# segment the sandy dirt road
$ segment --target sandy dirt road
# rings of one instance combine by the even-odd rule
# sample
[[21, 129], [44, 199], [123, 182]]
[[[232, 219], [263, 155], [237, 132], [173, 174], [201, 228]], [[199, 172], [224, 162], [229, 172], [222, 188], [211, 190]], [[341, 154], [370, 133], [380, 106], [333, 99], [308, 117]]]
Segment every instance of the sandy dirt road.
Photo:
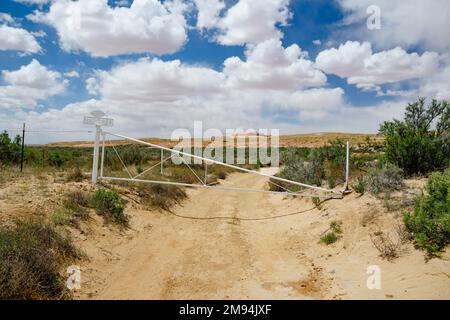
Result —
[[[370, 242], [367, 229], [359, 224], [359, 212], [375, 206], [371, 199], [359, 199], [352, 195], [345, 199], [327, 201], [319, 211], [308, 199], [287, 199], [277, 195], [210, 190], [189, 190], [189, 199], [181, 206], [175, 208], [173, 214], [129, 209], [132, 216], [130, 231], [115, 235], [109, 234], [106, 229], [100, 229], [101, 236], [95, 241], [85, 241], [83, 246], [91, 260], [82, 266], [82, 290], [76, 294], [76, 298], [112, 299], [334, 299], [361, 298], [365, 299], [408, 298], [450, 298], [449, 257], [424, 263], [423, 254], [412, 249], [395, 263], [387, 262], [378, 257], [378, 253]], [[267, 179], [249, 174], [232, 174], [221, 184], [254, 188], [266, 187]], [[321, 234], [326, 231], [330, 221], [337, 219], [343, 220], [344, 238], [329, 247], [318, 243]], [[368, 265], [378, 264], [386, 272], [382, 290], [368, 290], [366, 286], [366, 272]], [[378, 226], [393, 222], [380, 219]]]

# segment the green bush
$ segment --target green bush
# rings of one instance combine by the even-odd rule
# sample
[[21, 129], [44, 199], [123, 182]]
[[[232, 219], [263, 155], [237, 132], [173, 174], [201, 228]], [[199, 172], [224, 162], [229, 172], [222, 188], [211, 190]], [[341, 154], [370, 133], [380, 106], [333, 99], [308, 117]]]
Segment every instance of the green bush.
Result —
[[386, 163], [380, 168], [373, 168], [369, 170], [368, 175], [364, 178], [364, 182], [368, 191], [375, 195], [382, 193], [390, 192], [401, 189], [403, 185], [403, 181], [402, 170], [396, 166], [390, 163]]
[[49, 154], [49, 158], [48, 160], [50, 165], [57, 167], [62, 167], [65, 162], [68, 161], [67, 157], [64, 155], [59, 153], [53, 152]]
[[300, 159], [305, 159], [309, 156], [310, 149], [306, 148], [302, 148], [290, 147], [289, 148], [285, 148], [280, 150], [280, 164], [284, 166], [288, 166], [293, 163], [297, 162]]
[[320, 186], [325, 175], [324, 166], [324, 158], [320, 150], [316, 149], [312, 149], [309, 154], [306, 160], [299, 158], [296, 160], [293, 158], [286, 162], [284, 169], [279, 173], [280, 177], [291, 180], [307, 184]]
[[128, 216], [124, 212], [125, 205], [125, 201], [119, 197], [117, 193], [113, 191], [105, 189], [98, 189], [95, 194], [93, 201], [94, 207], [96, 211], [99, 215], [102, 215], [107, 222], [112, 222], [123, 225], [128, 225]]
[[414, 239], [418, 246], [424, 250], [430, 255], [435, 255], [442, 251], [450, 241], [450, 168], [443, 173], [436, 172], [432, 174], [429, 179], [426, 186], [426, 194], [417, 197], [413, 213], [405, 213], [404, 221], [407, 228], [413, 235]]
[[[326, 179], [329, 188], [333, 188], [337, 185], [345, 181], [345, 171], [346, 147], [343, 141], [338, 139], [329, 141], [328, 145], [320, 148], [289, 148], [281, 150], [280, 158], [280, 162], [284, 167], [278, 175], [283, 178], [312, 185], [321, 186], [323, 181]], [[298, 191], [291, 184], [277, 183], [283, 187], [288, 187], [293, 191]], [[270, 190], [279, 191], [284, 189], [272, 184]]]
[[320, 198], [318, 197], [313, 197], [312, 200], [313, 204], [317, 207], [320, 207], [321, 202], [322, 202]]
[[433, 99], [429, 107], [425, 107], [425, 98], [420, 98], [417, 102], [408, 104], [405, 115], [404, 121], [395, 120], [383, 123], [380, 128], [380, 132], [385, 138], [385, 155], [388, 161], [395, 164], [404, 170], [405, 175], [424, 174], [437, 170], [444, 170], [450, 163], [450, 137], [449, 133], [450, 127], [450, 104], [446, 101], [439, 102]]
[[357, 184], [353, 184], [352, 187], [354, 191], [360, 194], [364, 194], [366, 192], [367, 184], [367, 183], [364, 178], [359, 177], [356, 183]]
[[333, 243], [337, 241], [341, 238], [342, 232], [342, 222], [338, 221], [332, 221], [330, 224], [329, 233], [328, 231], [325, 235], [321, 236], [320, 241], [321, 242], [328, 245]]
[[0, 134], [0, 164], [6, 164], [17, 163], [20, 161], [21, 151], [21, 136], [16, 136], [12, 142], [6, 130], [4, 132]]
[[321, 242], [328, 245], [334, 243], [339, 239], [338, 234], [337, 236], [334, 232], [330, 232], [324, 235], [320, 238]]
[[17, 223], [14, 227], [0, 227], [0, 299], [63, 299], [70, 298], [70, 293], [65, 285], [65, 278], [60, 274], [63, 266], [73, 260], [82, 257], [81, 253], [74, 247], [70, 238], [61, 235], [50, 225], [41, 220], [29, 220]]

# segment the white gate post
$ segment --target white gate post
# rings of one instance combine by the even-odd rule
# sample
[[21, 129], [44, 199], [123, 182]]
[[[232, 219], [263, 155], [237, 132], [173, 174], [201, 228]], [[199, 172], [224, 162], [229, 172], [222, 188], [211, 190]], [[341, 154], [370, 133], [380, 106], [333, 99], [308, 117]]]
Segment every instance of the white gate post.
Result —
[[99, 144], [101, 131], [101, 127], [100, 125], [96, 125], [96, 129], [94, 145], [93, 161], [92, 178], [92, 184], [96, 184], [97, 182], [98, 174], [98, 170], [99, 150]]
[[102, 126], [113, 126], [113, 119], [105, 118], [105, 113], [99, 110], [95, 110], [97, 111], [92, 111], [90, 116], [85, 116], [83, 123], [89, 125], [95, 125], [95, 136], [93, 157], [92, 178], [92, 184], [94, 185], [98, 182], [99, 158], [99, 151], [100, 137], [103, 133], [102, 158], [101, 171], [100, 173], [102, 178], [103, 174], [103, 166], [105, 147], [104, 143], [105, 135], [102, 131]]
[[100, 166], [100, 178], [104, 177], [103, 176], [104, 167], [105, 155], [105, 135], [106, 134], [102, 133], [102, 150]]
[[349, 188], [348, 184], [349, 186], [349, 143], [347, 140], [346, 147], [346, 162], [345, 167], [346, 165], [345, 176], [345, 183], [343, 193], [347, 193], [350, 192]]

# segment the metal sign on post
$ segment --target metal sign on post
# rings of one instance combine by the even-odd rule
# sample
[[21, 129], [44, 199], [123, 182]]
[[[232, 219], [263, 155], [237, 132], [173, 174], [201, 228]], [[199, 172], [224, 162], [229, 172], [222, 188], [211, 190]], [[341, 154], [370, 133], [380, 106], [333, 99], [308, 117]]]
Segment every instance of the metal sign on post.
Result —
[[105, 126], [112, 127], [114, 123], [113, 119], [103, 117], [107, 114], [101, 111], [97, 110], [96, 111], [92, 111], [90, 116], [85, 116], [84, 119], [84, 124], [91, 125]]
[[84, 124], [93, 125], [106, 126], [110, 127], [113, 126], [113, 119], [105, 118], [96, 118], [88, 116], [85, 116], [84, 120]]
[[[95, 125], [96, 127], [94, 146], [93, 162], [92, 177], [92, 184], [96, 184], [98, 177], [98, 171], [99, 149], [100, 137], [102, 133], [102, 126], [112, 127], [114, 123], [113, 119], [104, 117], [107, 115], [105, 113], [99, 110], [96, 110], [91, 112], [90, 116], [85, 116], [83, 123], [89, 125]], [[102, 148], [102, 166], [104, 161], [104, 142]]]

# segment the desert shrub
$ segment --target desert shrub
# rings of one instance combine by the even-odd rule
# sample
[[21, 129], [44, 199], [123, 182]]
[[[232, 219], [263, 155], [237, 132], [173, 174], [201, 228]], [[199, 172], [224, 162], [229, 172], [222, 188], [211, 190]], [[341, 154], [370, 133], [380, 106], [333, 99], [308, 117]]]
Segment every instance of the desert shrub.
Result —
[[139, 164], [143, 162], [144, 157], [140, 147], [136, 145], [131, 145], [122, 148], [121, 156], [124, 163], [128, 165], [133, 164]]
[[74, 217], [72, 212], [63, 208], [58, 208], [51, 216], [51, 222], [56, 226], [62, 226], [71, 225], [78, 228], [78, 224]]
[[65, 162], [69, 160], [64, 155], [57, 152], [52, 152], [49, 154], [49, 158], [48, 161], [51, 166], [60, 167], [62, 167]]
[[374, 246], [378, 251], [382, 258], [390, 261], [396, 258], [400, 255], [402, 248], [402, 240], [393, 236], [389, 234], [385, 234], [381, 232], [377, 232], [373, 237], [371, 234], [370, 238]]
[[[171, 178], [172, 182], [174, 180], [178, 182], [193, 184], [195, 183], [199, 183], [199, 181], [197, 177], [192, 173], [188, 167], [179, 165], [180, 166], [176, 166], [170, 167], [165, 169], [165, 172], [168, 173]], [[196, 168], [191, 166], [195, 173], [196, 171], [197, 176], [202, 177], [202, 172], [199, 171], [201, 170], [196, 170]]]
[[371, 209], [364, 211], [362, 214], [360, 222], [361, 226], [365, 227], [372, 222], [377, 218], [377, 211], [374, 209]]
[[336, 178], [333, 176], [328, 176], [327, 179], [328, 188], [331, 189], [335, 188], [336, 186]]
[[17, 223], [14, 227], [0, 227], [0, 299], [63, 299], [70, 298], [70, 293], [65, 285], [65, 279], [60, 272], [65, 264], [82, 256], [72, 243], [71, 239], [58, 233], [53, 227], [42, 220], [29, 220]]
[[434, 98], [429, 106], [425, 108], [425, 98], [420, 98], [417, 102], [408, 104], [403, 121], [397, 120], [382, 123], [380, 128], [380, 132], [385, 138], [385, 155], [388, 160], [403, 169], [406, 175], [419, 174], [424, 174], [432, 171], [445, 169], [449, 165], [450, 157], [450, 137], [449, 133], [450, 125], [450, 104], [446, 101], [438, 102]]
[[296, 162], [300, 159], [306, 159], [309, 154], [309, 149], [305, 148], [301, 148], [289, 147], [291, 148], [282, 149], [280, 152], [280, 164], [285, 166], [289, 166], [291, 164]]
[[432, 174], [428, 180], [425, 190], [426, 190], [426, 195], [417, 196], [413, 212], [405, 214], [404, 221], [407, 228], [412, 233], [416, 244], [430, 255], [438, 255], [450, 241], [450, 168], [443, 173], [436, 172]]
[[283, 178], [303, 183], [317, 185], [321, 185], [321, 177], [317, 177], [315, 174], [316, 171], [311, 164], [303, 160], [299, 160], [298, 162], [290, 165], [281, 170], [281, 172], [277, 175]]
[[335, 170], [339, 171], [342, 176], [344, 173], [344, 166], [346, 158], [346, 144], [343, 140], [339, 139], [330, 140], [327, 145], [322, 148], [318, 149], [324, 159], [325, 159], [329, 162], [329, 166], [331, 170]]
[[170, 211], [171, 207], [182, 202], [187, 196], [186, 192], [181, 188], [177, 186], [156, 184], [154, 185], [142, 185], [137, 188], [137, 191], [142, 200], [145, 205], [163, 210]]
[[403, 185], [403, 181], [402, 170], [396, 166], [392, 164], [386, 163], [380, 168], [373, 168], [369, 170], [368, 175], [364, 178], [367, 190], [373, 194], [378, 195], [384, 192], [389, 192], [401, 189]]
[[337, 234], [342, 234], [342, 223], [339, 221], [332, 221], [330, 224], [330, 226], [331, 230]]
[[317, 207], [319, 207], [321, 203], [321, 199], [318, 197], [313, 197], [312, 200], [313, 204]]
[[308, 156], [307, 160], [301, 159], [297, 159], [297, 161], [292, 161], [288, 163], [285, 167], [279, 174], [280, 177], [291, 180], [303, 183], [320, 186], [324, 177], [324, 173], [323, 158], [320, 152], [314, 149], [313, 149]]
[[51, 218], [54, 224], [59, 225], [71, 225], [75, 227], [79, 227], [79, 221], [87, 220], [89, 217], [89, 209], [91, 202], [91, 197], [86, 193], [79, 191], [74, 191], [66, 194], [63, 200], [63, 207], [55, 211]]
[[[207, 168], [207, 172], [212, 176], [214, 176], [210, 178], [213, 180], [221, 179], [224, 180], [231, 173], [236, 171], [236, 169], [231, 168], [219, 165], [208, 165]], [[201, 170], [205, 170], [205, 169], [204, 165], [201, 169]]]
[[337, 241], [341, 238], [342, 232], [342, 223], [339, 221], [332, 221], [330, 224], [329, 231], [323, 235], [321, 236], [320, 241], [321, 242], [327, 245], [331, 244]]
[[388, 212], [392, 212], [398, 210], [402, 208], [402, 202], [397, 199], [393, 197], [389, 191], [387, 192], [385, 192], [382, 197], [383, 202], [383, 206], [387, 211]]
[[330, 232], [328, 233], [327, 233], [320, 238], [321, 242], [328, 245], [336, 242], [339, 238], [335, 233], [331, 232]]
[[362, 195], [363, 194], [366, 192], [367, 183], [364, 178], [360, 177], [359, 176], [356, 183], [352, 185], [352, 189], [356, 192]]
[[227, 172], [225, 171], [218, 171], [213, 174], [219, 179], [226, 179], [227, 175]]
[[108, 150], [105, 154], [105, 168], [110, 169], [108, 170], [116, 171], [124, 169], [122, 164], [120, 161], [120, 160], [114, 152], [109, 152]]
[[0, 164], [6, 164], [17, 163], [20, 161], [21, 149], [21, 136], [16, 136], [12, 141], [7, 131], [2, 132], [4, 133], [0, 133]]
[[64, 201], [64, 206], [68, 209], [75, 211], [79, 210], [82, 208], [88, 208], [90, 204], [90, 195], [84, 192], [80, 191], [73, 191], [75, 192], [70, 192], [66, 194]]
[[401, 244], [405, 244], [412, 240], [412, 235], [403, 223], [397, 223], [394, 227], [394, 231], [398, 239]]
[[128, 225], [128, 216], [124, 212], [125, 205], [125, 201], [114, 191], [109, 190], [105, 189], [100, 189], [96, 191], [93, 200], [93, 204], [95, 209], [98, 214], [104, 217], [105, 221], [110, 222], [116, 223], [122, 225]]
[[67, 181], [80, 182], [84, 179], [84, 175], [81, 170], [79, 166], [75, 166], [75, 168], [69, 173], [67, 177]]
[[[284, 178], [295, 181], [318, 186], [322, 185], [322, 181], [326, 179], [329, 188], [333, 188], [340, 183], [344, 182], [345, 178], [345, 168], [346, 150], [345, 143], [341, 140], [330, 140], [328, 145], [320, 148], [314, 148], [310, 149], [302, 148], [289, 148], [282, 150], [280, 157], [280, 162], [283, 166], [282, 170], [278, 175]], [[276, 186], [272, 188], [276, 189]]]

